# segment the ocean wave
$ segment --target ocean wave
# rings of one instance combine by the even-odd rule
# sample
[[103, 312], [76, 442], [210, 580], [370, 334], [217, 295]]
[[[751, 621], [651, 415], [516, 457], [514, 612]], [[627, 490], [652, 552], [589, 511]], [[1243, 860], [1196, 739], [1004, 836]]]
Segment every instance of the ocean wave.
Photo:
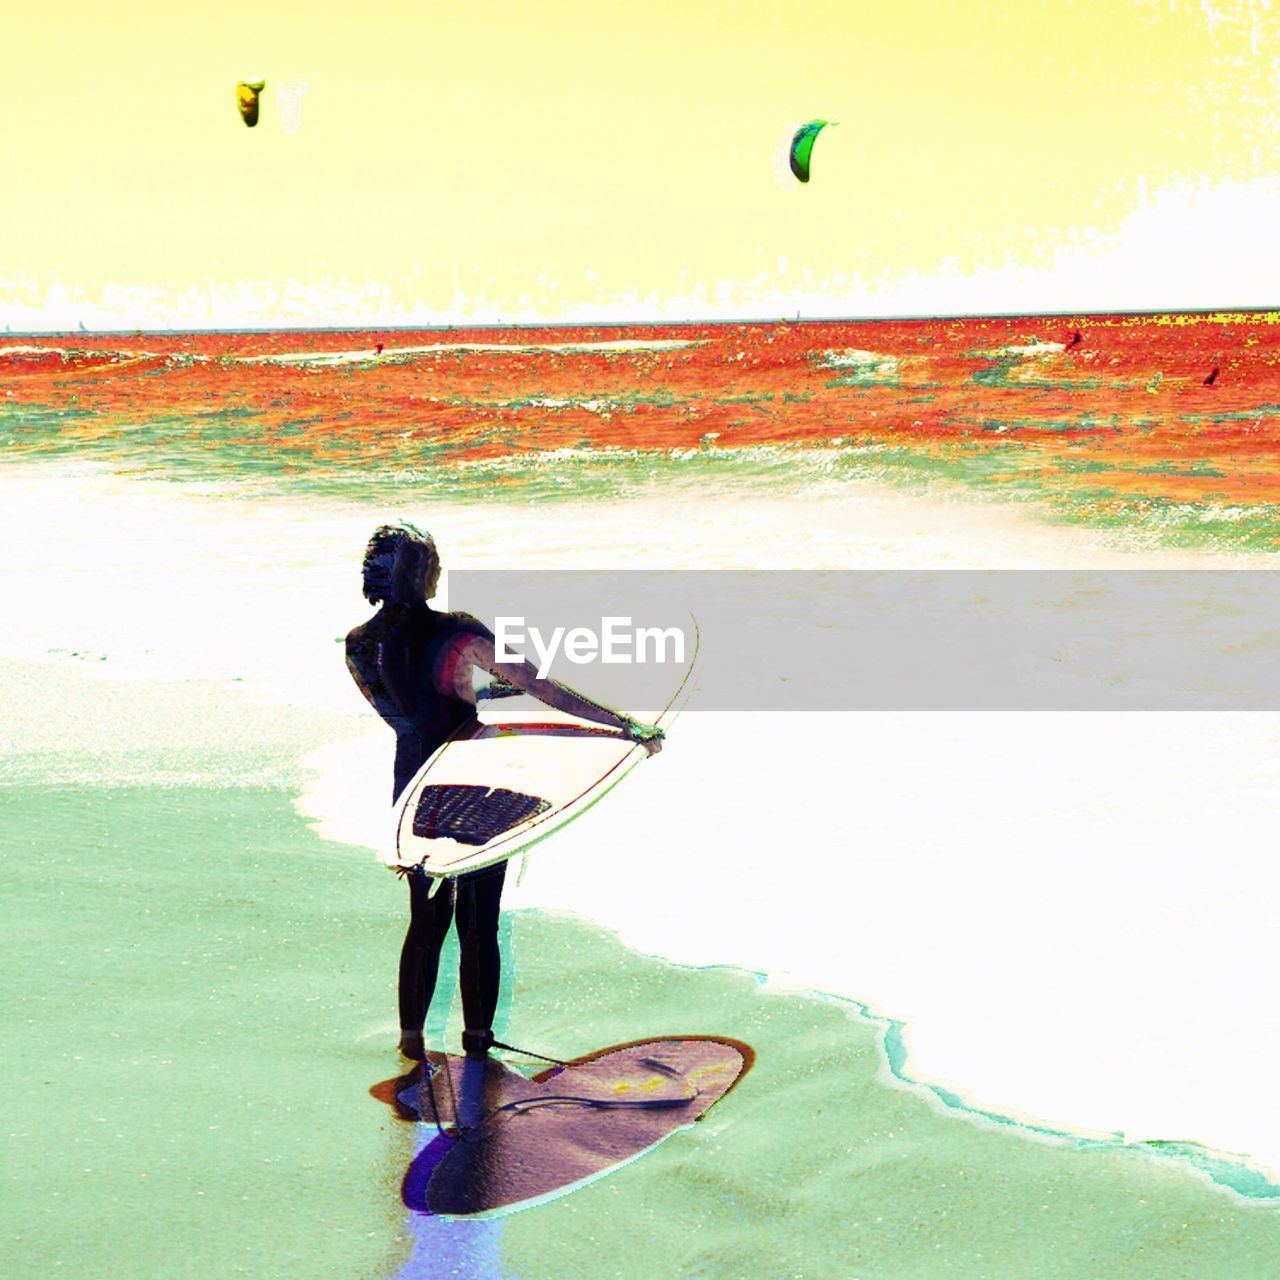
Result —
[[982, 356], [995, 359], [1024, 358], [1043, 358], [1062, 353], [1067, 349], [1063, 342], [1045, 342], [1036, 340], [1029, 343], [1009, 345], [977, 353]]
[[842, 350], [828, 350], [815, 354], [814, 361], [819, 367], [832, 368], [880, 368], [891, 366], [895, 371], [899, 366], [899, 357], [867, 350], [850, 348]]
[[147, 350], [84, 348], [23, 344], [0, 347], [0, 360], [20, 360], [25, 363], [42, 360], [67, 362], [74, 361], [90, 361], [118, 365], [132, 363], [143, 360], [160, 358], [158, 353]]
[[855, 348], [835, 349], [814, 353], [811, 360], [816, 368], [840, 371], [845, 375], [839, 380], [841, 384], [858, 385], [890, 385], [898, 382], [902, 368], [902, 360], [898, 356]]
[[325, 366], [350, 364], [403, 362], [414, 357], [453, 353], [480, 352], [506, 354], [552, 353], [565, 354], [615, 353], [619, 354], [677, 350], [707, 345], [708, 340], [676, 339], [618, 339], [597, 341], [550, 343], [506, 343], [456, 342], [394, 348], [384, 347], [381, 352], [367, 349], [330, 352], [309, 352], [275, 353], [230, 357], [231, 362], [251, 364]]
[[597, 397], [582, 399], [544, 396], [513, 400], [506, 402], [508, 407], [520, 407], [561, 409], [572, 408], [585, 410], [607, 418], [613, 414], [622, 411], [622, 407], [617, 401], [604, 399]]

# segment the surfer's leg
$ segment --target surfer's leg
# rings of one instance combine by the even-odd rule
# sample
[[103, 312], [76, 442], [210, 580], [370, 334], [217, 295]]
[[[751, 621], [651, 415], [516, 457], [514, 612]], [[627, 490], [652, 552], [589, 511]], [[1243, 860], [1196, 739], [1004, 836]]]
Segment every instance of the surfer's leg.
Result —
[[506, 870], [506, 862], [458, 878], [457, 915], [461, 957], [459, 978], [465, 1023], [463, 1045], [466, 1052], [484, 1055], [493, 1041], [492, 1023], [496, 1012], [501, 979], [501, 956], [498, 938], [500, 901]]
[[424, 1055], [423, 1028], [437, 980], [440, 952], [452, 921], [453, 909], [452, 886], [446, 882], [433, 897], [429, 896], [431, 879], [420, 873], [410, 873], [408, 877], [411, 915], [400, 958], [399, 983], [400, 1049], [406, 1057], [421, 1060]]

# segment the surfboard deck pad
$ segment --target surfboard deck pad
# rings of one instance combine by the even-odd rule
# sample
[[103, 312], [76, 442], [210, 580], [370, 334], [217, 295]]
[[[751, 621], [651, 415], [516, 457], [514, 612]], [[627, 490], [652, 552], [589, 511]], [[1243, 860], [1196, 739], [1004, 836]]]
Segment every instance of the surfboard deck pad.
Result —
[[505, 832], [550, 808], [551, 802], [543, 798], [505, 788], [476, 785], [436, 785], [424, 785], [419, 792], [412, 822], [412, 834], [422, 840], [448, 839], [471, 846], [483, 846]]
[[372, 1090], [402, 1117], [434, 1126], [438, 1132], [409, 1166], [401, 1191], [406, 1204], [417, 1211], [445, 1216], [488, 1214], [514, 1209], [601, 1176], [702, 1117], [750, 1067], [753, 1052], [739, 1041], [703, 1036], [682, 1036], [642, 1041], [603, 1050], [527, 1078], [498, 1059], [431, 1055], [423, 1068]]

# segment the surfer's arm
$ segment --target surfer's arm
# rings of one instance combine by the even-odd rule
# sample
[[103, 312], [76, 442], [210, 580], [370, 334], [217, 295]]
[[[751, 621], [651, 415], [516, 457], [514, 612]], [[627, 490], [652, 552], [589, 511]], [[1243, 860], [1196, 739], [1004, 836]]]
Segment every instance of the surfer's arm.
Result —
[[465, 671], [466, 688], [470, 690], [470, 667], [480, 667], [547, 705], [566, 714], [619, 729], [627, 737], [646, 747], [651, 753], [660, 749], [663, 732], [657, 726], [638, 723], [623, 713], [597, 702], [554, 680], [539, 676], [536, 667], [528, 661], [504, 662], [497, 659], [493, 640], [486, 636], [472, 635], [459, 645], [454, 670], [460, 675]]

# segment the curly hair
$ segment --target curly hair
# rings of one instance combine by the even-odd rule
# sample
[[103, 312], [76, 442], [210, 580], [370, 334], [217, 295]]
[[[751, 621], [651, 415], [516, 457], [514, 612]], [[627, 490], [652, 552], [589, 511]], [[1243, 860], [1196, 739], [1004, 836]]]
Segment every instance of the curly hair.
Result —
[[441, 568], [434, 539], [407, 521], [379, 526], [369, 539], [362, 564], [363, 594], [370, 603], [391, 602], [400, 594], [387, 559], [398, 557], [407, 549], [413, 549], [413, 559], [409, 586], [414, 600], [425, 600], [433, 590]]

